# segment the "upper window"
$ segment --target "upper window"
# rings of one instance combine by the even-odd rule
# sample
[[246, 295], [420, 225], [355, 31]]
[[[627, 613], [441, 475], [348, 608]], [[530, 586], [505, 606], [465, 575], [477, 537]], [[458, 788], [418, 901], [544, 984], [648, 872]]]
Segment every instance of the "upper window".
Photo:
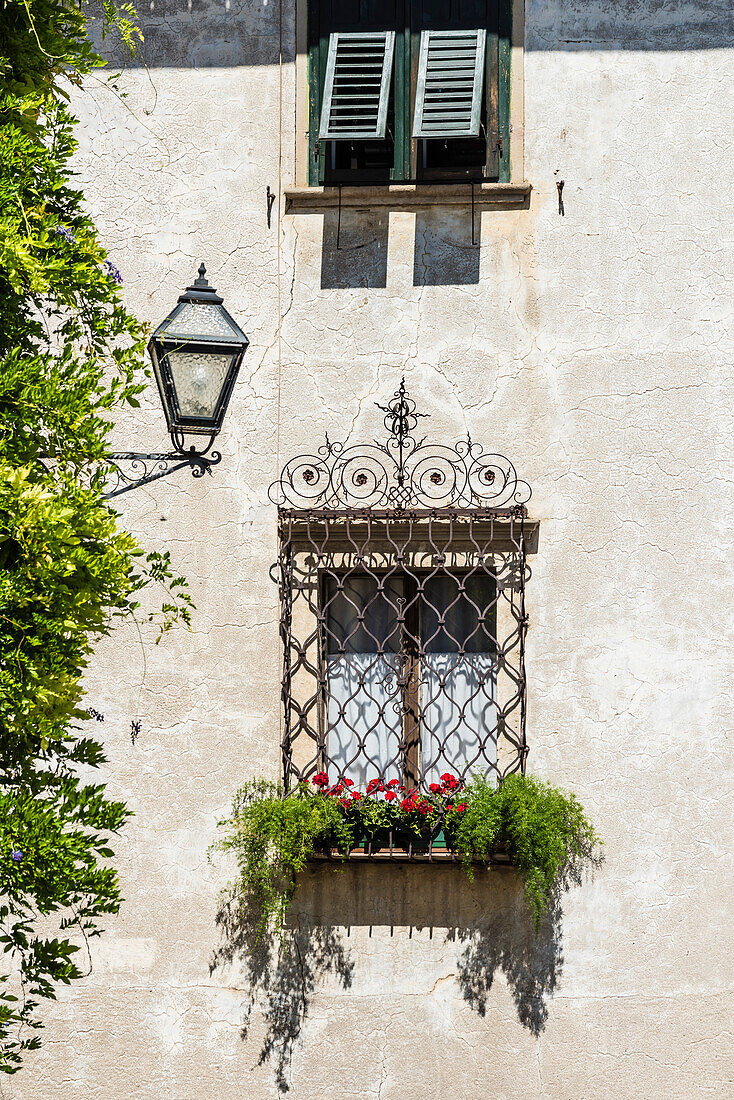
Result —
[[313, 184], [406, 181], [510, 181], [509, 134], [511, 0], [308, 0], [309, 117], [309, 182]]

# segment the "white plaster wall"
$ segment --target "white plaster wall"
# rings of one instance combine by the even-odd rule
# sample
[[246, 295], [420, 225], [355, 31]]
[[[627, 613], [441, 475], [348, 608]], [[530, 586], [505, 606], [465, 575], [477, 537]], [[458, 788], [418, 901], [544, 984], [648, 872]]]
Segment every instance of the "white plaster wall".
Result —
[[[136, 628], [124, 625], [99, 649], [90, 678], [90, 703], [104, 713], [110, 793], [127, 799], [136, 816], [117, 845], [126, 904], [95, 949], [92, 975], [58, 997], [39, 1053], [1, 1089], [15, 1100], [173, 1100], [272, 1097], [284, 1083], [294, 1100], [522, 1097], [715, 1097], [731, 1096], [731, 754], [732, 443], [731, 12], [725, 3], [528, 3], [525, 70], [526, 176], [534, 186], [529, 211], [482, 213], [479, 248], [471, 249], [468, 212], [344, 214], [338, 254], [332, 214], [284, 215], [282, 199], [267, 230], [264, 188], [284, 188], [294, 177], [294, 17], [289, 5], [245, 0], [238, 8], [154, 3], [143, 7], [146, 65], [123, 73], [124, 100], [93, 82], [79, 100], [81, 180], [132, 309], [153, 323], [165, 315], [201, 260], [252, 340], [221, 439], [222, 465], [198, 482], [183, 473], [120, 499], [125, 520], [146, 546], [170, 548], [198, 604], [191, 633], [181, 628], [156, 647], [142, 646]], [[310, 932], [309, 1010], [291, 1051], [261, 1060], [298, 976], [282, 970], [276, 991], [249, 990], [247, 962], [239, 956], [209, 972], [220, 938], [214, 914], [229, 868], [207, 863], [206, 852], [236, 786], [254, 774], [277, 775], [279, 756], [279, 662], [275, 591], [267, 573], [275, 554], [275, 517], [266, 492], [282, 461], [322, 437], [368, 439], [382, 427], [374, 402], [390, 395], [403, 373], [435, 437], [471, 435], [510, 456], [534, 489], [532, 512], [542, 525], [529, 593], [529, 769], [577, 792], [607, 842], [605, 868], [563, 900], [562, 943], [533, 942], [512, 875], [492, 871], [468, 886], [457, 869], [359, 867], [307, 874], [296, 917]], [[156, 450], [166, 446], [157, 396], [151, 390], [141, 411], [119, 426], [119, 446]], [[534, 1030], [520, 1019], [534, 983], [548, 1015]], [[557, 213], [557, 178], [564, 179], [565, 217]], [[133, 748], [128, 731], [135, 716], [143, 729]]]

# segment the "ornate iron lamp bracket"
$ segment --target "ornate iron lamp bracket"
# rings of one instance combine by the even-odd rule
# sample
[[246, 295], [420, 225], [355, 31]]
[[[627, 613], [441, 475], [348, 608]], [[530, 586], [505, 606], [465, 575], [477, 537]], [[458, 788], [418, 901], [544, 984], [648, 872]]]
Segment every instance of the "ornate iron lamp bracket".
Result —
[[138, 487], [151, 483], [187, 467], [191, 469], [192, 474], [196, 479], [211, 471], [211, 467], [218, 464], [222, 457], [220, 452], [211, 449], [215, 436], [210, 438], [204, 450], [197, 450], [194, 445], [185, 448], [182, 436], [171, 435], [175, 450], [165, 453], [114, 452], [110, 455], [108, 491], [103, 494], [104, 499], [112, 499]]

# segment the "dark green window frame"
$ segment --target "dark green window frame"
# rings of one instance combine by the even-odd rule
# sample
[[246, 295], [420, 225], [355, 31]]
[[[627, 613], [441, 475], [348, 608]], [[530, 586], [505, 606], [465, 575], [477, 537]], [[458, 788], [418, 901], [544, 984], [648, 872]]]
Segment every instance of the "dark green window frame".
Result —
[[[381, 0], [307, 0], [308, 86], [309, 128], [308, 180], [310, 185], [442, 181], [447, 182], [510, 182], [510, 69], [512, 22], [512, 0], [488, 0], [484, 6], [480, 0], [391, 0], [385, 3], [386, 18], [381, 18]], [[469, 171], [461, 167], [461, 143], [453, 138], [443, 147], [443, 168], [429, 173], [422, 167], [423, 141], [411, 138], [422, 29], [449, 29], [480, 25], [486, 22], [487, 39], [483, 99], [483, 131], [486, 155], [484, 164]], [[383, 142], [354, 142], [349, 165], [339, 144], [318, 138], [330, 35], [333, 31], [355, 31], [364, 30], [394, 30], [395, 38], [387, 139]], [[371, 13], [371, 22], [362, 21], [356, 13], [364, 9]], [[464, 17], [453, 18], [453, 11], [459, 11], [463, 2]], [[481, 22], [473, 11], [487, 11]], [[451, 160], [456, 151], [455, 173]]]

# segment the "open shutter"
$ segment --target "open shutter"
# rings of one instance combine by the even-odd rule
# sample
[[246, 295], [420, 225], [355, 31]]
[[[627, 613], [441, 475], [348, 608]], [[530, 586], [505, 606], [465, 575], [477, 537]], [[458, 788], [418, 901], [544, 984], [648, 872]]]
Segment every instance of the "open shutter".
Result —
[[395, 31], [350, 33], [338, 32], [330, 34], [319, 134], [320, 139], [337, 140], [379, 140], [385, 137], [395, 41]]
[[486, 45], [486, 29], [448, 31], [429, 30], [421, 32], [418, 74], [412, 136], [416, 138], [461, 138], [478, 136], [480, 131], [481, 107]]

